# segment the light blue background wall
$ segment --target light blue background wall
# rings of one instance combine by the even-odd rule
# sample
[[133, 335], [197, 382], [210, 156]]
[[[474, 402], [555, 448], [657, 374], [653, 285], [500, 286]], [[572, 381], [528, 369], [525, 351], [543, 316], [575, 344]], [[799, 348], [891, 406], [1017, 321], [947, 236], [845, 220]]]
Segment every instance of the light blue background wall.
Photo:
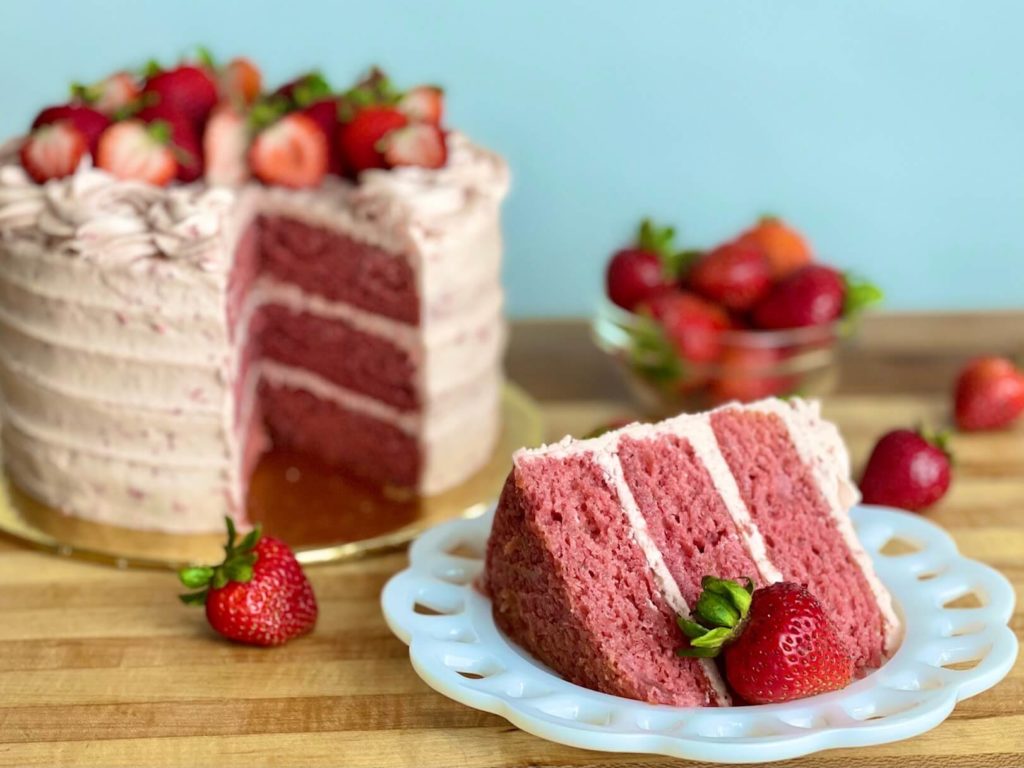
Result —
[[20, 132], [40, 105], [63, 97], [67, 80], [97, 78], [110, 69], [158, 56], [168, 60], [196, 41], [224, 56], [245, 52], [260, 60], [272, 81], [318, 64], [341, 85], [371, 62], [380, 62], [401, 82], [439, 81], [448, 87], [451, 122], [508, 156], [515, 172], [515, 189], [507, 207], [507, 282], [514, 315], [586, 313], [597, 298], [605, 256], [646, 212], [677, 222], [691, 244], [711, 244], [767, 210], [800, 223], [826, 257], [877, 279], [888, 290], [890, 308], [1024, 307], [1024, 3], [1013, 0], [748, 0], [625, 2], [363, 0], [359, 2], [3, 2], [0, 7], [0, 134]]

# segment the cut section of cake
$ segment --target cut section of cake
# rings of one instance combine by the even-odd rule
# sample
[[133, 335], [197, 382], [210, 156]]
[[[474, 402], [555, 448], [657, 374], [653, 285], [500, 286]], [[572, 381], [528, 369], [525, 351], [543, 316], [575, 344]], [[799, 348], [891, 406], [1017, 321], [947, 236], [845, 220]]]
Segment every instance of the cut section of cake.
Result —
[[516, 643], [574, 683], [615, 695], [675, 706], [723, 706], [731, 699], [712, 660], [679, 658], [675, 652], [687, 643], [675, 619], [689, 616], [706, 574], [729, 579], [751, 578], [759, 586], [784, 580], [802, 583], [820, 600], [846, 640], [859, 674], [879, 666], [896, 647], [899, 625], [889, 596], [856, 538], [848, 513], [858, 496], [849, 479], [848, 455], [836, 428], [820, 418], [818, 405], [796, 399], [727, 406], [705, 414], [679, 416], [654, 425], [636, 424], [585, 441], [568, 438], [557, 444], [518, 452], [501, 498], [488, 545], [484, 587], [492, 599], [495, 622]]
[[[510, 180], [502, 158], [440, 125], [440, 90], [426, 87], [399, 94], [378, 71], [349, 91], [331, 94], [321, 79], [308, 76], [263, 97], [239, 124], [232, 187], [209, 178], [184, 185], [134, 177], [140, 163], [134, 143], [109, 154], [123, 161], [104, 169], [100, 155], [42, 176], [19, 161], [19, 151], [49, 134], [36, 133], [0, 148], [0, 376], [3, 458], [8, 477], [29, 496], [70, 515], [125, 527], [173, 532], [220, 531], [226, 514], [244, 522], [248, 481], [261, 455], [271, 446], [301, 454], [387, 489], [429, 495], [457, 486], [489, 460], [499, 432], [505, 326], [502, 303], [500, 207]], [[328, 172], [322, 137], [305, 111], [315, 106], [348, 130], [373, 110], [388, 112], [394, 125], [422, 128], [440, 143], [426, 166], [405, 152], [393, 162], [379, 153], [391, 134], [358, 135], [365, 151], [345, 156], [345, 175]], [[415, 91], [431, 95], [434, 109], [424, 116], [398, 111]], [[329, 150], [359, 149], [359, 142], [330, 135]], [[217, 149], [222, 134], [208, 131], [206, 155]], [[236, 103], [226, 96], [207, 128]]]

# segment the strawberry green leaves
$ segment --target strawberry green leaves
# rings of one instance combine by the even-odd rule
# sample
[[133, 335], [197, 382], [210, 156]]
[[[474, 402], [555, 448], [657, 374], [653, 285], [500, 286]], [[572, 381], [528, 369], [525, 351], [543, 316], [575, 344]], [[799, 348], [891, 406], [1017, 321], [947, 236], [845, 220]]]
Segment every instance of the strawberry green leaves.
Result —
[[749, 612], [754, 585], [751, 579], [745, 578], [744, 583], [708, 576], [702, 578], [702, 592], [694, 608], [692, 620], [679, 616], [676, 623], [689, 640], [689, 646], [676, 651], [679, 656], [695, 658], [711, 658], [717, 656], [723, 646], [735, 638]]
[[253, 575], [253, 567], [258, 557], [254, 550], [261, 537], [261, 531], [259, 525], [250, 531], [236, 544], [237, 532], [234, 522], [230, 517], [225, 517], [229, 540], [224, 546], [225, 556], [224, 561], [216, 567], [206, 566], [198, 566], [186, 567], [179, 572], [179, 579], [186, 588], [200, 591], [179, 595], [180, 600], [187, 605], [203, 605], [211, 588], [220, 590], [230, 582], [249, 582]]

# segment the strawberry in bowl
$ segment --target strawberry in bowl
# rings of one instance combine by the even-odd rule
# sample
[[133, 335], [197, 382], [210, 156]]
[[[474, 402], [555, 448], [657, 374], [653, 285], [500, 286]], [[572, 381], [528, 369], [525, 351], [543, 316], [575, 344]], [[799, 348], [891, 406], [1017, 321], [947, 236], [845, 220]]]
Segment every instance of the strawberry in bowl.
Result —
[[765, 217], [734, 238], [705, 251], [676, 248], [673, 229], [643, 221], [634, 242], [614, 253], [605, 274], [606, 298], [593, 325], [598, 345], [620, 361], [633, 390], [648, 411], [659, 415], [703, 409], [733, 400], [747, 402], [771, 396], [820, 394], [834, 385], [836, 342], [853, 332], [855, 319], [864, 308], [882, 299], [878, 288], [817, 260], [805, 236], [778, 218]]

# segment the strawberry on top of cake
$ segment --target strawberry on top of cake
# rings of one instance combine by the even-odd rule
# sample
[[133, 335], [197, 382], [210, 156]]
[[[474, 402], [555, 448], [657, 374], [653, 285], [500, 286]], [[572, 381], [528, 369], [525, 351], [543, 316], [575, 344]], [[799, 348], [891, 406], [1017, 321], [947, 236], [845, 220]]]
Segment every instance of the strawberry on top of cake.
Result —
[[500, 205], [509, 184], [504, 160], [443, 125], [443, 91], [431, 85], [400, 90], [377, 69], [348, 89], [334, 89], [319, 73], [309, 73], [276, 88], [265, 88], [257, 65], [242, 57], [220, 66], [202, 55], [178, 65], [117, 72], [95, 84], [73, 86], [71, 101], [41, 110], [24, 136], [0, 148], [0, 388], [3, 394], [3, 453], [6, 472], [21, 489], [52, 507], [97, 521], [167, 531], [218, 531], [226, 513], [243, 522], [248, 479], [261, 454], [271, 446], [298, 451], [376, 484], [432, 494], [457, 485], [487, 461], [497, 436], [505, 327], [502, 313]]
[[[776, 700], [839, 687], [850, 677], [880, 666], [895, 648], [899, 626], [890, 598], [855, 535], [848, 513], [857, 499], [845, 447], [835, 426], [821, 419], [817, 404], [795, 399], [729, 405], [703, 414], [677, 416], [657, 424], [634, 424], [586, 440], [565, 439], [557, 444], [517, 452], [497, 509], [487, 551], [484, 587], [492, 599], [495, 622], [509, 637], [568, 680], [603, 692], [653, 703], [683, 706], [723, 706], [734, 701], [721, 673], [709, 657], [725, 635], [745, 621], [751, 631], [743, 645], [765, 650], [766, 640], [780, 637], [779, 622], [753, 622], [774, 599], [755, 590], [784, 582], [809, 592], [819, 609], [798, 593], [782, 598], [795, 627], [810, 621], [822, 629], [798, 640], [822, 660], [821, 668], [796, 667], [804, 682], [772, 690], [784, 674], [743, 681]], [[801, 664], [798, 654], [776, 646], [774, 657], [780, 665]], [[708, 603], [726, 599], [734, 606], [708, 612]]]

